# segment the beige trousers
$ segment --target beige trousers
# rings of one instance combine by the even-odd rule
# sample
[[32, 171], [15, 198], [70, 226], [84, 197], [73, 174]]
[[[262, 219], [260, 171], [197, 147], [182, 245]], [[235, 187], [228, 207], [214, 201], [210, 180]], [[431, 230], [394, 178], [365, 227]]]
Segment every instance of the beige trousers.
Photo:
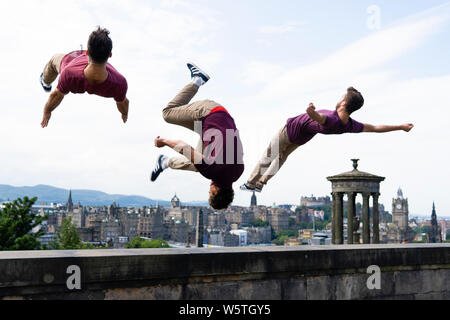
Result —
[[[215, 108], [221, 105], [211, 100], [203, 100], [188, 104], [198, 91], [199, 87], [191, 82], [183, 88], [180, 92], [163, 110], [163, 117], [166, 122], [173, 124], [182, 126], [195, 132], [195, 122], [200, 121], [210, 113]], [[197, 170], [190, 160], [183, 156], [178, 157], [172, 157], [169, 161], [169, 167], [178, 170], [184, 170], [197, 172]], [[196, 151], [203, 152], [203, 143], [201, 137], [196, 148]], [[201, 135], [201, 131], [197, 133]]]
[[46, 65], [44, 68], [43, 75], [43, 80], [45, 84], [49, 85], [53, 83], [59, 74], [60, 73], [60, 69], [61, 63], [66, 54], [55, 54]]
[[252, 188], [257, 187], [262, 189], [267, 183], [279, 170], [293, 151], [300, 146], [291, 142], [290, 141], [287, 134], [287, 128], [285, 125], [274, 137], [255, 168], [246, 184]]

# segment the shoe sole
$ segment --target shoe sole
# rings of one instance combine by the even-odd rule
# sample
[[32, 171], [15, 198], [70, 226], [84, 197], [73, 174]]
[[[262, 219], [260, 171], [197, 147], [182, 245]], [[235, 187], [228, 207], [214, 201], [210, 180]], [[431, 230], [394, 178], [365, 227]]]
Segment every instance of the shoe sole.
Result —
[[210, 80], [210, 76], [202, 69], [200, 68], [195, 64], [191, 62], [188, 62], [187, 64], [192, 66], [193, 67], [198, 69], [200, 73], [202, 73], [207, 79], [207, 81]]
[[257, 190], [256, 189], [246, 188], [244, 188], [240, 187], [240, 190], [249, 192], [253, 192]]

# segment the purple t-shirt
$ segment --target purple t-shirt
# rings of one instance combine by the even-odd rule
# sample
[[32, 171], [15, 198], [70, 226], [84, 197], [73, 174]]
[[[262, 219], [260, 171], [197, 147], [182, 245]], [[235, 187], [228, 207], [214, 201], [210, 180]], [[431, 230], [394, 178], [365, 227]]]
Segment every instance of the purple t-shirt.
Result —
[[287, 133], [290, 141], [301, 146], [311, 140], [315, 135], [319, 133], [328, 135], [332, 134], [355, 133], [361, 133], [365, 125], [350, 118], [347, 124], [344, 124], [341, 120], [336, 110], [332, 111], [328, 110], [321, 110], [317, 112], [327, 115], [327, 119], [324, 125], [321, 125], [317, 122], [311, 119], [306, 113], [287, 120]]
[[114, 98], [116, 102], [121, 102], [125, 100], [128, 86], [125, 78], [115, 69], [108, 63], [106, 65], [108, 76], [105, 82], [98, 84], [89, 84], [84, 75], [84, 70], [87, 66], [89, 62], [85, 51], [75, 51], [66, 55], [61, 62], [60, 73], [57, 89], [64, 94], [71, 92], [75, 94], [88, 92], [90, 94], [95, 94], [107, 98]]
[[238, 180], [244, 171], [242, 143], [240, 139], [239, 132], [236, 127], [233, 119], [226, 111], [218, 111], [210, 114], [202, 120], [202, 138], [204, 151], [203, 154], [203, 159], [201, 164], [194, 164], [197, 170], [206, 178], [212, 180], [212, 184], [220, 187], [231, 188], [233, 183]]

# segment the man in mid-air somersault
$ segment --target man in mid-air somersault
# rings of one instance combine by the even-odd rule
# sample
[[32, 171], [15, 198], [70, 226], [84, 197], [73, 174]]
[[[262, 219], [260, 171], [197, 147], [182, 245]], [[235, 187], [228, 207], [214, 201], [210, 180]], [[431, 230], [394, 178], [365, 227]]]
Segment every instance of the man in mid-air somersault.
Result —
[[95, 94], [107, 98], [114, 98], [118, 109], [121, 115], [123, 121], [125, 124], [128, 118], [129, 102], [126, 95], [128, 87], [126, 79], [115, 69], [108, 63], [108, 59], [112, 56], [112, 41], [109, 36], [109, 30], [98, 27], [89, 37], [87, 51], [80, 50], [65, 54], [55, 54], [46, 65], [40, 78], [40, 82], [46, 93], [52, 90], [52, 84], [59, 75], [58, 85], [51, 93], [44, 109], [43, 118], [41, 124], [42, 128], [47, 127], [52, 113], [61, 103], [65, 95], [71, 92], [76, 94], [88, 92], [90, 94]]

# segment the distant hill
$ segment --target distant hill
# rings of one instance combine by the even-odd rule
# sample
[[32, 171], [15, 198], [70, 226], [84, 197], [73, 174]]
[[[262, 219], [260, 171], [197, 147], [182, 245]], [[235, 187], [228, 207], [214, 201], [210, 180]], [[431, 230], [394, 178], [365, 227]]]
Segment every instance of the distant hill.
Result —
[[[130, 206], [140, 207], [145, 206], [154, 206], [158, 204], [162, 206], [170, 206], [170, 201], [156, 200], [140, 196], [115, 194], [113, 195], [104, 193], [104, 192], [92, 190], [72, 190], [72, 199], [75, 204], [79, 202], [83, 205], [90, 206], [100, 206], [109, 205], [113, 202], [123, 207]], [[13, 200], [25, 196], [38, 198], [37, 203], [66, 203], [69, 195], [69, 190], [45, 185], [39, 185], [31, 187], [27, 186], [23, 187], [16, 187], [8, 185], [0, 185], [0, 201]], [[208, 204], [204, 202], [194, 202], [188, 203], [182, 202], [182, 205], [208, 206]]]

